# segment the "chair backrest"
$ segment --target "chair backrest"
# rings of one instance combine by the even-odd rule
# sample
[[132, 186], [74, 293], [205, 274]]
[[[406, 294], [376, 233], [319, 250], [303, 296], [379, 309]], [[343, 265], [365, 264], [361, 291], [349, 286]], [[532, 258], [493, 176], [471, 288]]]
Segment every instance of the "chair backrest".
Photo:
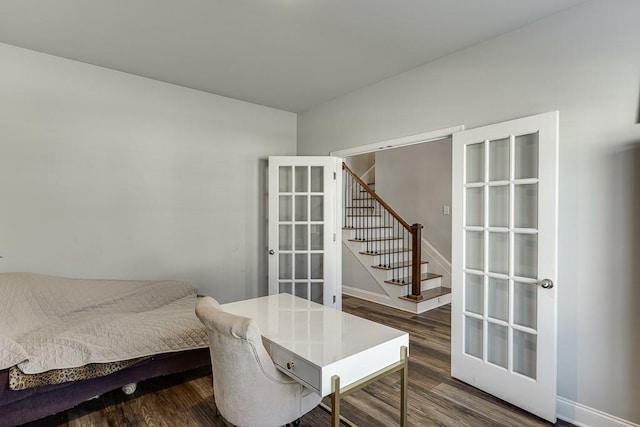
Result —
[[293, 416], [292, 420], [299, 417], [300, 408], [286, 408], [285, 402], [290, 401], [293, 396], [299, 401], [302, 387], [277, 370], [263, 344], [259, 328], [254, 320], [224, 312], [216, 300], [210, 297], [204, 297], [196, 304], [196, 314], [206, 327], [209, 339], [213, 373], [214, 398], [219, 411], [228, 421], [236, 425], [271, 425], [270, 419], [278, 420]]

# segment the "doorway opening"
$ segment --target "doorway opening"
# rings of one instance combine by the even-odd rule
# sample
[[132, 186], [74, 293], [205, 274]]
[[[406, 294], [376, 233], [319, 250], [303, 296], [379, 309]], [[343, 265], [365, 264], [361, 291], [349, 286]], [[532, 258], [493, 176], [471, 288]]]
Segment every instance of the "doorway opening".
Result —
[[[399, 240], [393, 231], [382, 229], [386, 224], [373, 227], [370, 221], [360, 228], [376, 228], [375, 234], [368, 231], [368, 239], [358, 235], [353, 229], [343, 230], [342, 273], [342, 291], [346, 294], [414, 313], [424, 312], [450, 302], [451, 276], [451, 134], [464, 129], [460, 126], [345, 150], [330, 154], [341, 158], [350, 169], [409, 224], [420, 224], [424, 226], [419, 247], [422, 261], [418, 270], [412, 275], [409, 255], [391, 259], [389, 264], [389, 253], [397, 254], [409, 251], [406, 239]], [[343, 189], [345, 196], [343, 209], [348, 209], [350, 203], [356, 206], [343, 215], [345, 225], [349, 226], [349, 213], [363, 212], [362, 203], [349, 200], [348, 191]], [[419, 302], [406, 297], [415, 293], [403, 278], [419, 277], [419, 293], [422, 298]], [[395, 270], [380, 271], [391, 263]]]

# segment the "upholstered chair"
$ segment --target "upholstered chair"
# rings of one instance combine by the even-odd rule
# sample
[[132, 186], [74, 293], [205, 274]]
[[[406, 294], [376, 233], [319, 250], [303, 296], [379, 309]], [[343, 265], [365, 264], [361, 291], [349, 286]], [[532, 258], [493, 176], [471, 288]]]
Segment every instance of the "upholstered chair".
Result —
[[319, 404], [321, 397], [276, 369], [272, 360], [263, 345], [260, 330], [254, 320], [224, 312], [216, 300], [210, 297], [201, 298], [196, 306], [196, 314], [207, 329], [212, 364], [214, 397], [218, 412], [229, 422], [237, 426], [279, 426], [291, 423], [298, 424], [299, 418]]

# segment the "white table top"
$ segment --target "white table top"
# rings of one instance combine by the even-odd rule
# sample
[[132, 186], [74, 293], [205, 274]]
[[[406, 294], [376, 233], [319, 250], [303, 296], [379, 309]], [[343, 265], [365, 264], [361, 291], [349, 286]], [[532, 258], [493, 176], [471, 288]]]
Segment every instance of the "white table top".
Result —
[[288, 294], [278, 294], [221, 305], [224, 311], [256, 320], [264, 338], [302, 357], [317, 366], [322, 368], [392, 341], [398, 341], [408, 347], [408, 334], [405, 332]]

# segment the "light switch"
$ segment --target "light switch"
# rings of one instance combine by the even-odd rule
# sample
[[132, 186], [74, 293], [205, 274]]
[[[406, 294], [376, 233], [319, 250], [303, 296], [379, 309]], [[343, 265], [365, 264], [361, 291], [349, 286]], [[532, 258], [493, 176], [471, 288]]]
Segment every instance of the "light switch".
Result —
[[449, 215], [450, 213], [450, 206], [443, 206], [443, 215]]

